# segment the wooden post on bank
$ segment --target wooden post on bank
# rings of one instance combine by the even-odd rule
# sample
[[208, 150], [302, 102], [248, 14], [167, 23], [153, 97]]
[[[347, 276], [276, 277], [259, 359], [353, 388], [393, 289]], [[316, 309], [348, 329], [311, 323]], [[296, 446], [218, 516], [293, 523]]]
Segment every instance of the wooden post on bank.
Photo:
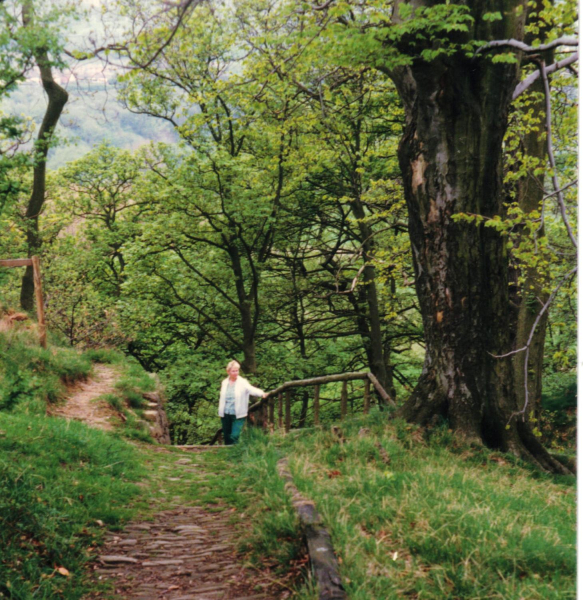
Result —
[[317, 384], [314, 387], [314, 426], [318, 426], [320, 422], [319, 419], [319, 402], [320, 390], [320, 386], [321, 385]]
[[370, 380], [365, 378], [364, 383], [364, 407], [363, 411], [365, 415], [369, 413], [370, 403]]
[[345, 380], [342, 385], [341, 400], [341, 419], [342, 421], [345, 417], [347, 412], [347, 381]]
[[46, 349], [46, 325], [44, 311], [44, 305], [42, 291], [42, 283], [40, 269], [40, 261], [38, 256], [34, 256], [29, 259], [12, 259], [0, 260], [0, 267], [9, 267], [32, 266], [33, 270], [33, 276], [37, 313], [39, 340], [40, 345]]
[[33, 277], [38, 321], [39, 339], [40, 345], [44, 348], [46, 348], [46, 328], [42, 288], [42, 283], [40, 271], [40, 263], [38, 255], [32, 257]]
[[290, 431], [291, 427], [291, 389], [287, 389], [285, 399], [285, 429], [286, 433]]
[[278, 392], [278, 426], [280, 429], [283, 428], [283, 396], [282, 392]]

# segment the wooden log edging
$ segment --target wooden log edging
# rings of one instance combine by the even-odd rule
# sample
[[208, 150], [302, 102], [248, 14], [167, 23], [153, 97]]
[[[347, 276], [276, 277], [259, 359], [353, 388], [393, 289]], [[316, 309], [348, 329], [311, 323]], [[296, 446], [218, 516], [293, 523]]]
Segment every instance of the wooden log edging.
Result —
[[323, 525], [322, 519], [316, 509], [314, 502], [303, 497], [295, 485], [288, 467], [288, 458], [283, 458], [277, 462], [277, 467], [280, 477], [286, 481], [285, 488], [292, 498], [292, 503], [299, 517], [300, 522], [307, 544], [312, 572], [318, 587], [320, 600], [345, 600], [347, 595], [343, 587], [339, 573], [339, 564], [333, 548], [330, 535]]

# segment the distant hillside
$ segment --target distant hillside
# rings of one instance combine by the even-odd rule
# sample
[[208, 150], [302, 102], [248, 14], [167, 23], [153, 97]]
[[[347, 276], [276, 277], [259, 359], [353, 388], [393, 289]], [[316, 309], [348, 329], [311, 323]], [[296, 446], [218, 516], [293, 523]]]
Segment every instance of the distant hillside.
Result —
[[[57, 134], [62, 142], [49, 153], [49, 168], [56, 169], [71, 161], [79, 158], [101, 141], [107, 140], [119, 148], [134, 149], [151, 141], [173, 143], [178, 139], [171, 125], [151, 117], [133, 114], [122, 107], [115, 99], [115, 88], [110, 84], [105, 90], [103, 84], [97, 84], [92, 91], [86, 83], [78, 87], [74, 84], [67, 86], [70, 97], [57, 129]], [[7, 99], [0, 103], [0, 110], [8, 114], [32, 117], [38, 127], [43, 117], [46, 102], [39, 82], [32, 80], [23, 84]]]

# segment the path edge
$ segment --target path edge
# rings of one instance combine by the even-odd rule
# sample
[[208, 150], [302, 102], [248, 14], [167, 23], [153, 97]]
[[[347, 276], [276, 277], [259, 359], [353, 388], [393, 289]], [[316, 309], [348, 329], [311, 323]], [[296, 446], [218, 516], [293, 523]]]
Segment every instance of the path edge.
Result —
[[338, 560], [334, 551], [330, 535], [324, 526], [323, 521], [316, 509], [314, 502], [302, 496], [295, 484], [290, 471], [287, 457], [277, 461], [277, 468], [279, 476], [285, 481], [285, 489], [291, 497], [293, 505], [299, 518], [302, 531], [308, 550], [312, 573], [317, 583], [319, 600], [345, 600], [347, 595], [340, 578]]

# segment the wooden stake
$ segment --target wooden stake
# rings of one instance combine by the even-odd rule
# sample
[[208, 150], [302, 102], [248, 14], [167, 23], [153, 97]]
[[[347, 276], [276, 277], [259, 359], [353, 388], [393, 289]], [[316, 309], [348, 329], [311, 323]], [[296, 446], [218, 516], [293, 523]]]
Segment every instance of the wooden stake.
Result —
[[314, 426], [318, 426], [320, 422], [319, 419], [319, 404], [320, 388], [320, 384], [319, 386], [318, 384], [314, 386]]
[[269, 397], [267, 401], [268, 405], [268, 420], [271, 425], [274, 425], [274, 410], [275, 406], [274, 405], [275, 401], [274, 398]]
[[347, 380], [343, 381], [341, 396], [341, 419], [344, 419], [346, 415], [347, 409]]
[[291, 428], [291, 389], [286, 390], [285, 405], [285, 432], [289, 432]]
[[264, 402], [262, 406], [261, 412], [262, 424], [262, 428], [266, 430], [267, 430], [268, 426], [268, 409], [267, 402]]
[[364, 411], [363, 411], [365, 415], [369, 413], [370, 403], [370, 380], [366, 379], [364, 383]]
[[34, 256], [30, 259], [32, 260], [34, 287], [36, 300], [38, 324], [39, 338], [40, 345], [44, 348], [46, 348], [46, 328], [42, 290], [42, 285], [40, 269], [40, 262], [38, 256]]
[[283, 428], [283, 394], [280, 392], [278, 395], [278, 426], [280, 429]]

